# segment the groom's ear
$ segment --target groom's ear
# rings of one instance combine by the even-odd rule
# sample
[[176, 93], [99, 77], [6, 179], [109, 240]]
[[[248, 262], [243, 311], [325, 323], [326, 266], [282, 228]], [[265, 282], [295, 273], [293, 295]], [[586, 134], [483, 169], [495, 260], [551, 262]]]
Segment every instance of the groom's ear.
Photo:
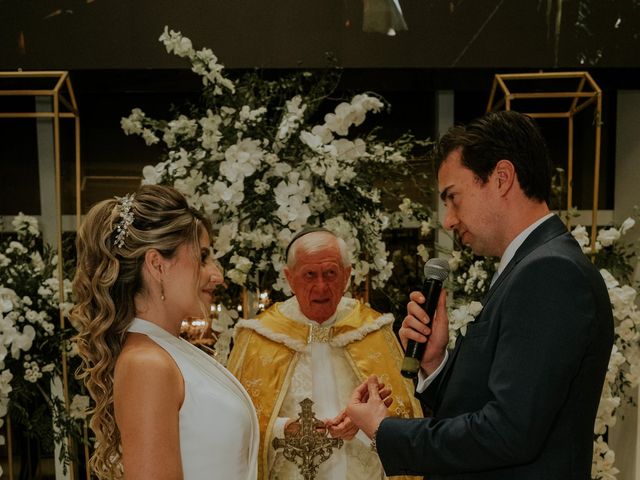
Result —
[[501, 196], [509, 192], [513, 186], [516, 179], [515, 167], [511, 161], [505, 159], [498, 161], [492, 175], [493, 179], [492, 179], [496, 184], [497, 190]]

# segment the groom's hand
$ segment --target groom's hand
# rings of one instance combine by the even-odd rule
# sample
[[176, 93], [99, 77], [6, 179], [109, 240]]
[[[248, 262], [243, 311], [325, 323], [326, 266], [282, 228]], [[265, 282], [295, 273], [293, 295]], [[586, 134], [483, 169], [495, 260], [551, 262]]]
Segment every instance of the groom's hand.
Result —
[[407, 314], [398, 333], [402, 346], [406, 350], [408, 340], [413, 340], [419, 343], [423, 343], [429, 339], [421, 362], [421, 367], [427, 376], [437, 369], [444, 359], [449, 339], [448, 330], [448, 317], [446, 309], [446, 292], [443, 288], [440, 295], [434, 318], [430, 319], [423, 308], [426, 300], [421, 292], [411, 292], [410, 301], [407, 306]]
[[380, 385], [376, 376], [371, 376], [354, 390], [346, 410], [346, 414], [353, 422], [360, 429], [371, 439], [374, 433], [383, 419], [389, 416], [387, 408], [391, 403], [390, 390], [380, 389]]

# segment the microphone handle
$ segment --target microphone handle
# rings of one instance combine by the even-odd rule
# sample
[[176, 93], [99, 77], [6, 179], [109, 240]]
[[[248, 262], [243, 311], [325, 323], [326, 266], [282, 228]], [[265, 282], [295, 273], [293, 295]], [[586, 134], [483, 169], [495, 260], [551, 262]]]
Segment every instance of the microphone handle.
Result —
[[[408, 340], [407, 346], [401, 369], [401, 374], [407, 378], [416, 378], [420, 367], [420, 363], [426, 347], [428, 339], [424, 342], [417, 342], [413, 340]], [[423, 307], [432, 322], [438, 302], [443, 282], [436, 279], [431, 278], [424, 281], [422, 291], [425, 301]]]

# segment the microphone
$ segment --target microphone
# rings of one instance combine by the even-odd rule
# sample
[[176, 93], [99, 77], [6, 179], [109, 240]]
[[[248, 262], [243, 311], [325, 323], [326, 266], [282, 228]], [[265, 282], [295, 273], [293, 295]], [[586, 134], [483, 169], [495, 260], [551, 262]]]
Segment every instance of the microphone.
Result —
[[[424, 280], [421, 292], [425, 298], [425, 302], [422, 306], [432, 322], [443, 283], [449, 275], [449, 265], [447, 260], [439, 258], [434, 258], [427, 261], [424, 267]], [[401, 374], [407, 378], [416, 378], [420, 367], [420, 363], [428, 341], [422, 343], [412, 340], [408, 340], [407, 346], [401, 368]]]

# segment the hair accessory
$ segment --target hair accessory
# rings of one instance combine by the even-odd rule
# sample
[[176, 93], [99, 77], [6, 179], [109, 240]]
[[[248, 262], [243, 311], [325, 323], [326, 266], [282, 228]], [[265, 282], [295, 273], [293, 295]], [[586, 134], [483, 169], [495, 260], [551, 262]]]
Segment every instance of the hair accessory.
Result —
[[115, 197], [117, 201], [117, 206], [119, 209], [119, 213], [120, 219], [116, 226], [116, 232], [115, 245], [120, 248], [124, 246], [124, 242], [130, 226], [134, 220], [134, 215], [132, 209], [133, 201], [135, 197], [135, 193], [127, 194], [122, 197]]

